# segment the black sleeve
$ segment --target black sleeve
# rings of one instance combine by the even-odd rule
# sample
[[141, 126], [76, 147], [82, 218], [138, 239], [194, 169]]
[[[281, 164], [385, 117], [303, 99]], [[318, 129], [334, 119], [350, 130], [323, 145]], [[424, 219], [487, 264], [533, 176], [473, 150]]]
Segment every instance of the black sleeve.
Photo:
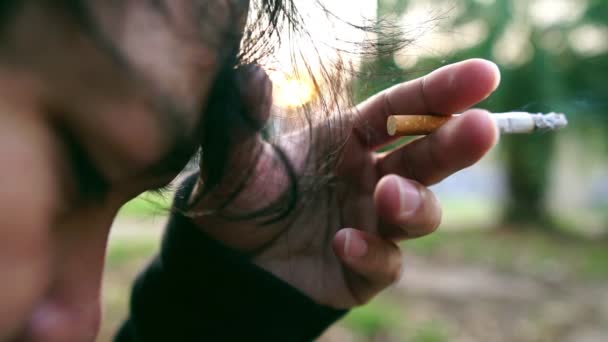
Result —
[[[344, 312], [319, 305], [291, 286], [250, 262], [247, 258], [206, 235], [183, 215], [173, 214], [169, 222], [160, 253], [138, 278], [133, 288], [130, 306], [130, 316], [119, 332], [115, 340], [120, 342], [129, 341], [310, 341], [317, 337], [331, 324], [342, 316]], [[179, 208], [189, 193], [193, 182], [188, 182], [176, 197], [175, 206]]]

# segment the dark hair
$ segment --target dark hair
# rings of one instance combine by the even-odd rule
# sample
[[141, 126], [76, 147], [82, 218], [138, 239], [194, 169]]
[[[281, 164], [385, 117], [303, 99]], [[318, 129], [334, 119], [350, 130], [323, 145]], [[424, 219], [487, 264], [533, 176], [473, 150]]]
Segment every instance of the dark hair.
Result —
[[[210, 193], [222, 183], [227, 172], [229, 150], [235, 143], [232, 132], [235, 125], [249, 129], [252, 134], [264, 129], [250, 120], [249, 107], [236, 100], [242, 92], [237, 73], [238, 66], [260, 63], [282, 43], [281, 32], [307, 39], [311, 39], [306, 30], [305, 23], [293, 0], [252, 0], [252, 9], [256, 17], [245, 30], [244, 34], [227, 34], [229, 47], [223, 58], [223, 64], [210, 93], [208, 105], [205, 109], [203, 138], [200, 156], [201, 172], [205, 175], [204, 196]], [[319, 95], [315, 101], [297, 109], [300, 114], [295, 120], [308, 127], [308, 140], [312, 144], [306, 163], [306, 170], [295, 170], [280, 145], [272, 144], [290, 180], [290, 186], [280, 199], [260, 210], [236, 217], [224, 215], [228, 219], [239, 219], [260, 218], [266, 223], [276, 222], [286, 217], [311, 191], [325, 185], [333, 180], [333, 171], [340, 157], [340, 150], [352, 121], [340, 114], [343, 109], [352, 105], [349, 77], [356, 70], [340, 60], [322, 63], [320, 75], [314, 75], [309, 64], [305, 62], [304, 68], [308, 73]], [[400, 32], [387, 22], [378, 21], [365, 25], [350, 25], [359, 30], [377, 33], [382, 32], [387, 39], [353, 43], [353, 49], [364, 55], [390, 54], [407, 42], [400, 37]], [[227, 196], [219, 207], [211, 209], [220, 214], [246, 185], [252, 170], [245, 170], [243, 178], [233, 192]], [[324, 121], [324, 127], [313, 130], [314, 121], [319, 112], [327, 119], [332, 114], [331, 119]], [[315, 0], [316, 4], [330, 18], [340, 18], [324, 7], [320, 0]], [[299, 55], [301, 51], [292, 51], [292, 55]], [[322, 90], [320, 84], [327, 84]]]
[[[281, 21], [286, 20], [290, 26], [296, 24], [293, 5], [290, 0], [262, 0], [259, 7], [253, 7], [257, 12], [256, 24], [246, 28], [244, 34], [227, 34], [228, 48], [223, 57], [223, 63], [210, 92], [207, 106], [204, 117], [200, 158], [201, 172], [205, 177], [204, 190], [199, 199], [209, 194], [223, 182], [226, 174], [230, 149], [239, 142], [234, 140], [233, 129], [236, 125], [253, 135], [263, 129], [258, 123], [251, 120], [250, 107], [234, 99], [241, 99], [243, 90], [237, 74], [237, 68], [242, 65], [256, 63], [267, 54], [271, 46], [268, 42], [278, 34]], [[274, 222], [286, 216], [295, 207], [299, 193], [296, 172], [279, 146], [272, 145], [280, 157], [290, 179], [289, 191], [277, 202], [257, 211], [237, 216], [223, 214], [224, 210], [246, 185], [252, 170], [244, 170], [240, 184], [222, 202], [217, 208], [209, 208], [229, 219], [241, 219], [261, 217], [268, 222]], [[255, 154], [259, 151], [251, 151]]]
[[[200, 109], [205, 113], [199, 134], [201, 138], [201, 148], [197, 156], [204, 179], [204, 190], [199, 199], [211, 194], [225, 179], [229, 165], [229, 151], [237, 142], [232, 134], [235, 126], [254, 134], [263, 130], [260, 124], [251, 120], [251, 106], [242, 103], [243, 84], [239, 80], [239, 69], [247, 65], [260, 64], [275, 51], [278, 45], [285, 43], [282, 34], [312, 40], [306, 29], [306, 23], [292, 0], [222, 0], [229, 4], [228, 13], [232, 23], [237, 23], [239, 15], [247, 5], [253, 16], [243, 32], [237, 25], [229, 26], [222, 32], [219, 41], [220, 68], [209, 94], [206, 107]], [[354, 69], [339, 59], [331, 62], [321, 61], [320, 74], [313, 75], [311, 66], [304, 60], [304, 68], [315, 87], [318, 95], [315, 101], [298, 108], [299, 115], [294, 119], [301, 128], [308, 129], [308, 139], [311, 145], [306, 161], [306, 170], [295, 170], [279, 144], [271, 144], [289, 179], [290, 185], [283, 196], [263, 209], [235, 217], [223, 215], [230, 219], [261, 218], [266, 222], [274, 222], [287, 216], [307, 194], [333, 180], [333, 171], [340, 155], [340, 148], [346, 137], [351, 120], [340, 113], [352, 104], [348, 80]], [[127, 71], [131, 71], [127, 59], [101, 30], [89, 2], [82, 0], [46, 0], [43, 5], [71, 16], [104, 51]], [[365, 42], [353, 42], [353, 47], [363, 55], [389, 54], [402, 46], [403, 40], [398, 37], [398, 32], [385, 22], [378, 21], [363, 25], [350, 24], [356, 29], [368, 32], [387, 34], [397, 39], [372, 40]], [[207, 208], [221, 215], [247, 184], [252, 170], [243, 170], [243, 177], [232, 193], [227, 194], [218, 208]], [[218, 25], [209, 1], [196, 1], [201, 13], [200, 28], [202, 32]], [[0, 5], [0, 25], [5, 25], [12, 19], [12, 15], [25, 1], [11, 0], [1, 0]], [[312, 0], [330, 18], [340, 18], [324, 7], [319, 0]], [[313, 129], [317, 117], [325, 117], [324, 127]], [[265, 136], [270, 140], [282, 132], [273, 132]], [[163, 7], [162, 1], [150, 1], [151, 5]], [[301, 52], [293, 49], [292, 56], [301, 57]], [[252, 151], [255, 159], [258, 151]], [[184, 158], [180, 155], [178, 159], [182, 162]]]

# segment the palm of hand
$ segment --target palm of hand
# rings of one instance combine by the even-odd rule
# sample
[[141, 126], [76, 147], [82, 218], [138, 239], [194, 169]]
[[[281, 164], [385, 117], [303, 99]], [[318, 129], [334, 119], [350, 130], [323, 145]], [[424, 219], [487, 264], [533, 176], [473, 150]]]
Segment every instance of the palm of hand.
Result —
[[[344, 150], [345, 158], [335, 172], [335, 179], [306, 195], [305, 203], [281, 223], [273, 228], [280, 233], [274, 243], [259, 251], [253, 258], [256, 263], [315, 299], [317, 302], [334, 307], [346, 308], [361, 304], [369, 299], [371, 292], [366, 279], [349, 268], [345, 267], [334, 251], [334, 248], [344, 248], [344, 241], [339, 246], [334, 242], [336, 234], [344, 227], [353, 227], [372, 234], [378, 234], [378, 220], [374, 202], [374, 191], [378, 178], [374, 154], [353, 143]], [[399, 265], [401, 257], [396, 256], [390, 269], [396, 278], [400, 269]]]
[[[484, 99], [497, 87], [499, 76], [494, 65], [480, 60], [472, 60], [443, 68], [422, 79], [396, 86], [368, 100], [357, 109], [357, 118], [341, 153], [340, 161], [334, 170], [335, 180], [309, 193], [305, 200], [286, 218], [270, 225], [261, 225], [255, 220], [229, 221], [213, 215], [197, 218], [201, 228], [227, 245], [250, 255], [255, 263], [303, 292], [319, 303], [338, 308], [349, 308], [363, 303], [399, 278], [402, 257], [396, 242], [401, 239], [429, 234], [439, 225], [440, 210], [437, 200], [426, 187], [479, 160], [496, 143], [496, 131], [486, 112], [473, 111], [449, 123], [433, 135], [418, 140], [388, 154], [376, 155], [375, 149], [389, 141], [385, 128], [386, 115], [394, 113], [453, 113], [467, 108]], [[253, 180], [235, 202], [240, 211], [259, 208], [259, 194], [271, 198], [284, 190], [284, 170], [267, 144], [259, 136], [242, 143], [245, 149], [260, 145], [264, 151], [254, 167]], [[302, 156], [308, 152], [307, 146], [290, 143], [284, 150], [298, 171], [303, 169]]]

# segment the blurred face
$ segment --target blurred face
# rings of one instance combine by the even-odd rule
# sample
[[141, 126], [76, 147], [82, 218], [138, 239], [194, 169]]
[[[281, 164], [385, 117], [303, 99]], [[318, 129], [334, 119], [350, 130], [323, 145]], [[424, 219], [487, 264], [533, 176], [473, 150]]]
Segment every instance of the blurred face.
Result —
[[143, 191], [166, 184], [184, 164], [196, 146], [204, 106], [224, 48], [224, 32], [242, 29], [229, 26], [235, 16], [245, 18], [247, 1], [227, 0], [203, 1], [162, 0], [158, 1], [131, 0], [123, 1], [31, 1], [2, 5], [3, 17], [0, 21], [0, 257], [0, 340], [68, 341], [93, 339], [99, 326], [99, 291], [107, 234], [115, 213], [122, 204]]

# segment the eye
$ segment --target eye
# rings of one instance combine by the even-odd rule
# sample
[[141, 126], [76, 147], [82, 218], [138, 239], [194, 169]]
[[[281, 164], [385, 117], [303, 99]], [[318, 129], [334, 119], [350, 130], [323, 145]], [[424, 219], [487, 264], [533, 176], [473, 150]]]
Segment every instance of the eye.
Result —
[[67, 161], [70, 165], [72, 181], [76, 188], [79, 200], [92, 201], [102, 201], [109, 190], [109, 183], [92, 161], [87, 152], [78, 141], [70, 129], [61, 124], [56, 124], [55, 129], [65, 148]]

